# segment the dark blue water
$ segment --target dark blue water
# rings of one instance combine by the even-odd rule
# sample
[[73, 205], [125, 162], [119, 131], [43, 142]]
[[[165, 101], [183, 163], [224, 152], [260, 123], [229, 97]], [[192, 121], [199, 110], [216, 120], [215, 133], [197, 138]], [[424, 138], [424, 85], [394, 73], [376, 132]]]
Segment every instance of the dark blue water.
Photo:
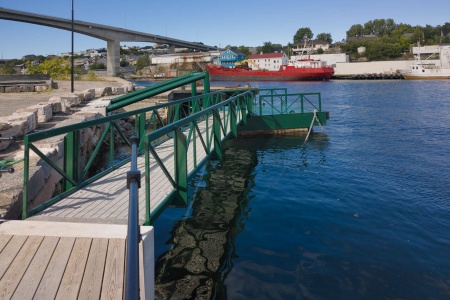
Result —
[[259, 299], [450, 299], [450, 81], [340, 81], [301, 83], [253, 83], [261, 87], [287, 87], [290, 92], [322, 92], [323, 109], [330, 111], [330, 119], [323, 133], [319, 127], [304, 145], [304, 137], [287, 137], [241, 138], [227, 142], [223, 161], [207, 164], [191, 183], [192, 205], [187, 209], [168, 209], [156, 223], [157, 281], [157, 296], [174, 298]]

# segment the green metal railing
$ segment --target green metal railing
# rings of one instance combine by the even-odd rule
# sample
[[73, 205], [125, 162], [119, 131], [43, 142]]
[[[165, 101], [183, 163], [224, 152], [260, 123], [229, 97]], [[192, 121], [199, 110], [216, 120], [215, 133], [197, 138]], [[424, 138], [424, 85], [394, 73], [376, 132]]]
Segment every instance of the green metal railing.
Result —
[[[139, 151], [144, 149], [143, 137], [150, 131], [161, 128], [222, 101], [226, 96], [220, 92], [214, 92], [154, 106], [108, 116], [102, 118], [31, 134], [24, 136], [24, 168], [23, 219], [33, 215], [52, 205], [58, 201], [128, 162], [130, 158], [119, 161], [115, 159], [118, 155], [114, 145], [116, 136], [131, 148], [129, 139], [119, 126], [118, 121], [135, 118], [134, 132], [141, 140]], [[30, 196], [29, 178], [30, 174], [30, 150], [38, 156], [62, 177], [62, 193], [31, 209], [28, 208]], [[64, 139], [64, 150], [62, 154], [62, 166], [48, 157], [38, 149], [40, 143], [45, 143], [45, 139], [50, 139], [62, 135]], [[81, 139], [89, 131], [97, 131], [100, 127], [103, 132], [88, 160], [83, 161], [80, 154]], [[109, 161], [105, 169], [91, 176], [93, 163], [100, 155], [102, 145], [109, 142]], [[165, 122], [161, 114], [164, 109], [172, 113]], [[109, 135], [109, 141], [105, 138]], [[166, 139], [172, 138], [167, 135]]]
[[[188, 199], [187, 194], [187, 185], [189, 177], [193, 175], [199, 166], [203, 164], [211, 154], [221, 158], [222, 156], [222, 149], [221, 142], [228, 136], [237, 136], [237, 125], [241, 122], [245, 124], [248, 116], [252, 115], [254, 94], [252, 91], [247, 91], [197, 112], [170, 125], [148, 134], [145, 138], [145, 155], [146, 217], [145, 224], [150, 225], [169, 203], [173, 196], [187, 204]], [[150, 208], [151, 190], [151, 178], [150, 174], [151, 162], [150, 156], [157, 162], [152, 167], [159, 167], [165, 175], [173, 189], [171, 193], [164, 199], [152, 211]], [[163, 161], [159, 156], [156, 142], [165, 136], [173, 136], [174, 172], [170, 172]], [[193, 163], [193, 167], [187, 168], [189, 148], [192, 149], [190, 158]], [[197, 155], [204, 150], [205, 156], [199, 161]], [[197, 140], [201, 141], [201, 150], [197, 146]], [[201, 122], [204, 127], [203, 132], [199, 126]]]
[[301, 93], [297, 94], [277, 93], [277, 91], [273, 91], [265, 94], [260, 94], [254, 104], [256, 112], [260, 115], [275, 115], [280, 114], [301, 113], [317, 111], [322, 112], [321, 93]]

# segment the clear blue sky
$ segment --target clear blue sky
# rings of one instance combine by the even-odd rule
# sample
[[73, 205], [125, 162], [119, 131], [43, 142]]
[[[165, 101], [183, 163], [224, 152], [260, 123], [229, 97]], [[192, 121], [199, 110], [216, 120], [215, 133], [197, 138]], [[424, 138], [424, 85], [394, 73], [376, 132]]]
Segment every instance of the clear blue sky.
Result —
[[[156, 1], [140, 0], [73, 0], [76, 20], [96, 23], [156, 34], [189, 41], [195, 41], [214, 46], [236, 45], [259, 46], [266, 42], [285, 44], [292, 41], [297, 30], [302, 27], [309, 27], [315, 35], [325, 32], [331, 34], [334, 41], [339, 41], [345, 38], [346, 31], [354, 24], [363, 24], [369, 20], [393, 18], [396, 23], [404, 23], [424, 26], [428, 24], [434, 26], [450, 22], [450, 0], [380, 0], [376, 1], [354, 0], [315, 0], [311, 1], [293, 0], [276, 1], [260, 0], [230, 0], [226, 1], [208, 0], [179, 1], [175, 0]], [[0, 20], [0, 58], [20, 58], [24, 55], [31, 54], [41, 55], [58, 54], [71, 51], [71, 32], [25, 23]], [[0, 7], [10, 9], [71, 19], [71, 0], [0, 0]], [[81, 35], [75, 33], [75, 51], [96, 48], [106, 47], [106, 42]], [[137, 45], [130, 43], [123, 43], [120, 45]]]

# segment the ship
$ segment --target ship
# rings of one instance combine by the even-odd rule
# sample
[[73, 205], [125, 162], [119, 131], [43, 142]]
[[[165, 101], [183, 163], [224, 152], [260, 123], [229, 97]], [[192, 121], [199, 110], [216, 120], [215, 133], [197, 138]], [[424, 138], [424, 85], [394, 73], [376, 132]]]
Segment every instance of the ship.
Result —
[[432, 62], [428, 61], [431, 56], [424, 60], [421, 59], [420, 52], [415, 55], [415, 61], [411, 65], [409, 70], [401, 72], [402, 76], [406, 79], [415, 79], [424, 80], [431, 79], [429, 80], [438, 79], [450, 79], [450, 44], [440, 44], [439, 47], [439, 63]]
[[328, 65], [323, 61], [311, 59], [309, 53], [305, 56], [296, 57], [295, 59], [289, 60], [286, 54], [282, 52], [276, 53], [265, 53], [251, 55], [248, 59], [235, 63], [233, 67], [228, 67], [211, 65], [206, 68], [210, 74], [211, 80], [220, 81], [298, 81], [329, 80], [334, 73], [334, 68]]
[[334, 68], [330, 66], [327, 66], [325, 62], [311, 59], [307, 59], [303, 59], [291, 61], [286, 65], [281, 65], [278, 70], [253, 69], [245, 65], [232, 68], [212, 65], [207, 66], [207, 70], [210, 74], [211, 81], [308, 81], [329, 80], [334, 73]]

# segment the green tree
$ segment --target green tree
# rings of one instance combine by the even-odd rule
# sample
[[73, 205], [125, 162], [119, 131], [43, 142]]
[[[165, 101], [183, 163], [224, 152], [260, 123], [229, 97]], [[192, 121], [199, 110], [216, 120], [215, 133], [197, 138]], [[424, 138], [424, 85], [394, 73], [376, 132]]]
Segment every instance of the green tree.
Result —
[[0, 74], [5, 75], [12, 75], [16, 74], [16, 70], [13, 67], [7, 66], [0, 68]]
[[318, 34], [316, 38], [319, 40], [323, 40], [329, 42], [327, 43], [332, 44], [333, 40], [331, 36], [331, 33], [321, 33], [319, 34]]
[[364, 27], [360, 24], [355, 24], [350, 27], [350, 28], [346, 33], [347, 37], [361, 37], [363, 34], [364, 36]]
[[270, 42], [264, 42], [263, 46], [259, 47], [258, 48], [258, 52], [267, 53], [272, 53], [274, 52], [274, 48], [272, 43]]
[[129, 62], [125, 60], [121, 60], [120, 63], [120, 67], [125, 67], [129, 66]]
[[311, 40], [313, 37], [314, 36], [310, 28], [308, 27], [303, 27], [298, 29], [293, 38], [294, 43], [298, 43], [302, 42], [306, 39]]
[[43, 61], [38, 65], [33, 66], [30, 61], [26, 62], [27, 69], [26, 73], [31, 74], [49, 74], [52, 78], [57, 79], [62, 79], [66, 77], [71, 74], [71, 65], [69, 59], [60, 57], [57, 57], [52, 59]]
[[245, 55], [247, 59], [251, 54], [249, 48], [245, 46], [242, 45], [238, 47], [238, 51], [239, 49], [242, 53], [246, 54]]
[[145, 55], [138, 57], [136, 64], [136, 68], [138, 71], [143, 69], [145, 67], [150, 65], [150, 60], [149, 56]]
[[89, 66], [89, 70], [99, 70], [106, 69], [106, 67], [103, 62], [96, 62], [94, 63]]

